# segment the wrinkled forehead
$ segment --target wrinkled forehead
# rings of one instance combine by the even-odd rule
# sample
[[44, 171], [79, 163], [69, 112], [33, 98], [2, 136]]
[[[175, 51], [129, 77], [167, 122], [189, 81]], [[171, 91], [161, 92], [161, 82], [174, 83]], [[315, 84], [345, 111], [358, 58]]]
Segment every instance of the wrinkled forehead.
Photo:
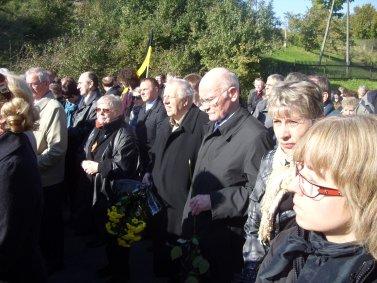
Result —
[[214, 97], [220, 95], [220, 91], [227, 88], [225, 82], [217, 80], [207, 80], [209, 81], [200, 82], [199, 87], [199, 96], [202, 98]]
[[170, 83], [165, 85], [164, 96], [170, 96], [174, 95], [179, 91], [178, 86], [179, 88], [178, 84], [174, 83]]

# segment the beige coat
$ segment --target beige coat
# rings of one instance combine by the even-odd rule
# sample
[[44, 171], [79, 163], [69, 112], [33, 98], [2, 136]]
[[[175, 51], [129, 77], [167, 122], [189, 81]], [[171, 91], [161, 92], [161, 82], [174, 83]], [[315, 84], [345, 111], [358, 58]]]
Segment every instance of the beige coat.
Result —
[[37, 151], [38, 165], [41, 176], [43, 187], [54, 185], [63, 181], [64, 177], [65, 156], [67, 147], [67, 129], [66, 118], [64, 110], [60, 103], [54, 99], [52, 94], [50, 91], [41, 99], [34, 104], [40, 109], [40, 114], [39, 129], [33, 132], [36, 139], [37, 147]]

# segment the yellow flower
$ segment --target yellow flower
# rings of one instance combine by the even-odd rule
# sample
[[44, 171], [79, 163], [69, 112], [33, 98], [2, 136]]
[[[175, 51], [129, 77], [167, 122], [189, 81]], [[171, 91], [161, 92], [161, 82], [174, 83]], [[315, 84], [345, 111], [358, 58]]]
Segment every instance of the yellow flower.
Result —
[[117, 221], [116, 223], [120, 222], [119, 221], [119, 219], [120, 219], [125, 215], [121, 214], [120, 214], [114, 211], [112, 211], [108, 213], [109, 219], [113, 222]]
[[133, 229], [133, 231], [136, 235], [137, 234], [141, 232], [145, 229], [146, 225], [145, 222], [141, 221], [141, 222], [138, 226]]
[[127, 234], [122, 236], [121, 238], [124, 240], [133, 240], [134, 234], [133, 233], [129, 233]]
[[119, 246], [126, 247], [130, 247], [130, 245], [125, 241], [119, 238], [117, 240]]
[[132, 223], [134, 224], [138, 224], [138, 222], [139, 222], [137, 218], [132, 218]]
[[141, 240], [141, 236], [137, 235], [136, 234], [133, 238], [134, 241], [137, 242], [135, 241], [140, 241]]
[[111, 223], [107, 222], [109, 223], [106, 223], [105, 227], [106, 227], [107, 232], [110, 234], [115, 235], [115, 232], [111, 229], [113, 228]]

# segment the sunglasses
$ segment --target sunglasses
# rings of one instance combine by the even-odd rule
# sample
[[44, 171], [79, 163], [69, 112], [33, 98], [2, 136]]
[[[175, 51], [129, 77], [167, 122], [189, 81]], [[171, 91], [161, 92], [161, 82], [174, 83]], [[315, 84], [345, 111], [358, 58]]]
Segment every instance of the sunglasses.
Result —
[[96, 108], [96, 113], [99, 113], [103, 111], [103, 113], [108, 114], [111, 112], [111, 109], [103, 108]]

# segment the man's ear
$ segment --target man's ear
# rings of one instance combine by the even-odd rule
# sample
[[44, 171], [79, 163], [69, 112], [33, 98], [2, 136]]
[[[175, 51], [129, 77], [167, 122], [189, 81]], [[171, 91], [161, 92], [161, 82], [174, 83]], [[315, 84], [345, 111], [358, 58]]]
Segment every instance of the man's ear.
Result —
[[239, 98], [239, 93], [238, 89], [234, 87], [230, 87], [228, 90], [228, 95], [230, 98], [232, 102], [234, 102], [238, 100]]
[[93, 81], [91, 80], [89, 80], [89, 88], [92, 89], [94, 85]]

